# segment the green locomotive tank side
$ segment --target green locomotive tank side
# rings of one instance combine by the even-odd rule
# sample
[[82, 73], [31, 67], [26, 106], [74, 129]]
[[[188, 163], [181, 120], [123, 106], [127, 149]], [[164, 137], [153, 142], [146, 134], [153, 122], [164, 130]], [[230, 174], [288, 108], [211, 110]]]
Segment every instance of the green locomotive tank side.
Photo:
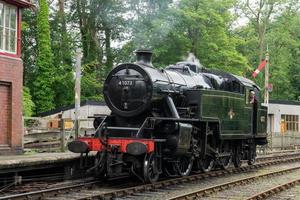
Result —
[[259, 137], [266, 137], [266, 128], [267, 110], [258, 103], [257, 122], [257, 127], [253, 126], [253, 121], [254, 115], [253, 109], [254, 109], [253, 105], [248, 102], [247, 94], [237, 93], [225, 91], [209, 90], [202, 90], [199, 101], [200, 104], [199, 117], [202, 121], [211, 120], [218, 121], [220, 126], [219, 127], [219, 136], [221, 140], [244, 139], [249, 139]]

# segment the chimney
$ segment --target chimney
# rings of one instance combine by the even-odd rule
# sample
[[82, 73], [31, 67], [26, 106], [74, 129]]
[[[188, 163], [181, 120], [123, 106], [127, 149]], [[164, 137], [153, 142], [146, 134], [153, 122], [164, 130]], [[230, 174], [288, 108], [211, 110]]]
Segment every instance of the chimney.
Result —
[[149, 49], [139, 49], [135, 51], [137, 58], [137, 63], [148, 65], [148, 66], [153, 67], [152, 64], [152, 51]]

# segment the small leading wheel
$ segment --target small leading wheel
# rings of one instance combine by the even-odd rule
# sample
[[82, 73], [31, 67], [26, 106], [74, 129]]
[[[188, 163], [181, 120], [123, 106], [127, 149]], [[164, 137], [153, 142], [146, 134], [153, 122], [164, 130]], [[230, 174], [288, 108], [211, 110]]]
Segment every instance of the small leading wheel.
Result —
[[202, 162], [202, 171], [204, 172], [208, 172], [212, 170], [214, 166], [214, 162], [215, 163], [213, 158], [209, 156], [206, 156], [204, 160]]
[[194, 158], [193, 157], [181, 156], [178, 160], [178, 161], [176, 165], [177, 171], [180, 176], [188, 176], [190, 173], [192, 169], [193, 165]]
[[95, 167], [95, 173], [98, 178], [105, 178], [106, 168], [106, 153], [104, 152], [98, 152], [95, 157], [95, 163], [94, 161]]
[[227, 169], [230, 165], [232, 161], [232, 156], [230, 156], [232, 155], [221, 158], [220, 163], [221, 168], [223, 169]]
[[144, 179], [146, 183], [153, 183], [157, 181], [159, 177], [159, 172], [158, 172], [156, 159], [154, 153], [149, 153], [151, 154], [146, 154], [144, 161], [143, 167], [144, 171]]

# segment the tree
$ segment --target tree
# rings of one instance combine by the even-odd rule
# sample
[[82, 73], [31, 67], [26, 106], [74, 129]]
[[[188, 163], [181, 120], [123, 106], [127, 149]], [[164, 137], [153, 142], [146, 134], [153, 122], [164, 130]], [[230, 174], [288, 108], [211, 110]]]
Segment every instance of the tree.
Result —
[[30, 94], [30, 91], [28, 87], [23, 87], [23, 116], [30, 117], [33, 113], [33, 111], [35, 106], [32, 100], [32, 98]]
[[253, 1], [247, 0], [245, 1], [241, 1], [241, 7], [242, 11], [244, 14], [249, 20], [251, 25], [253, 25], [257, 35], [258, 46], [257, 50], [258, 54], [258, 58], [259, 63], [264, 57], [265, 47], [265, 39], [266, 31], [268, 27], [269, 22], [270, 24], [271, 17], [280, 8], [284, 2], [284, 0], [259, 0]]
[[[237, 40], [231, 38], [228, 29], [231, 18], [229, 9], [234, 5], [230, 2], [211, 1], [207, 0], [203, 1], [193, 0], [181, 0], [178, 6], [172, 7], [162, 4], [156, 5], [149, 4], [150, 7], [144, 10], [148, 10], [139, 18], [141, 22], [138, 24], [137, 28], [133, 31], [133, 49], [145, 46], [154, 49], [155, 57], [155, 66], [165, 66], [172, 63], [177, 62], [186, 58], [189, 52], [194, 53], [206, 67], [219, 69], [241, 75], [245, 74], [249, 69], [246, 58], [239, 53], [236, 49], [237, 44]], [[128, 42], [126, 48], [132, 46]], [[139, 13], [143, 13], [141, 10]]]
[[[79, 28], [81, 40], [80, 41], [83, 52], [83, 64], [90, 67], [85, 73], [82, 78], [82, 88], [88, 88], [88, 91], [95, 91], [101, 94], [103, 89], [98, 87], [101, 85], [95, 84], [89, 84], [92, 82], [86, 81], [84, 76], [94, 79], [97, 82], [102, 82], [113, 66], [116, 53], [116, 49], [113, 48], [111, 44], [113, 40], [117, 40], [122, 37], [123, 29], [125, 26], [123, 14], [124, 3], [120, 0], [87, 1], [85, 0], [75, 0], [71, 6], [77, 11], [72, 16], [73, 20], [77, 22]], [[96, 95], [101, 98], [102, 95], [94, 94], [89, 97], [94, 99]], [[91, 93], [87, 91], [86, 95], [91, 94]], [[85, 98], [89, 98], [87, 95]]]
[[53, 53], [54, 58], [53, 63], [55, 67], [53, 85], [53, 89], [55, 97], [55, 107], [65, 106], [73, 103], [74, 99], [74, 94], [73, 90], [74, 86], [74, 80], [72, 72], [73, 67], [72, 64], [72, 55], [73, 46], [70, 35], [67, 29], [67, 23], [65, 9], [65, 0], [59, 0], [56, 4], [50, 21], [51, 35], [51, 46]]
[[42, 112], [47, 111], [55, 107], [54, 100], [53, 82], [54, 78], [53, 76], [55, 73], [55, 69], [53, 65], [53, 56], [51, 48], [50, 35], [50, 30], [48, 18], [49, 14], [47, 2], [46, 0], [39, 0], [39, 10], [37, 16], [37, 36], [38, 52], [36, 62], [36, 68], [35, 75], [36, 79], [34, 81], [33, 99], [36, 105], [36, 112]]
[[300, 68], [300, 61], [299, 57], [300, 53], [300, 38], [298, 34], [297, 34], [300, 30], [300, 23], [299, 16], [300, 18], [300, 13], [295, 12], [291, 12], [287, 10], [273, 22], [268, 35], [267, 33], [268, 42], [270, 45], [270, 54], [273, 55], [271, 62], [270, 73], [270, 80], [274, 86], [274, 90], [271, 94], [272, 98], [281, 99], [291, 99], [298, 100], [300, 88], [299, 80]]
[[21, 44], [22, 49], [21, 50], [24, 69], [23, 78], [23, 84], [30, 88], [33, 88], [33, 82], [35, 78], [35, 68], [37, 52], [37, 40], [36, 42], [37, 30], [36, 28], [37, 24], [37, 14], [35, 11], [26, 9], [22, 12], [22, 32], [21, 37], [22, 46]]
[[190, 38], [192, 46], [191, 50], [202, 62], [206, 67], [219, 69], [239, 75], [245, 75], [248, 70], [249, 72], [249, 66], [245, 57], [236, 50], [237, 42], [235, 39], [230, 37], [229, 26], [232, 19], [229, 10], [234, 4], [229, 1], [225, 2], [215, 1], [200, 1], [194, 0], [192, 1], [182, 1], [181, 9], [181, 13], [183, 20], [183, 26], [188, 38]]
[[97, 100], [95, 101], [103, 100], [103, 96], [102, 92], [103, 86], [103, 81], [105, 80], [101, 80], [101, 71], [97, 70], [94, 69], [99, 67], [97, 62], [94, 63], [91, 63], [83, 65], [82, 68], [81, 88], [81, 100]]
[[[151, 48], [154, 53], [154, 67], [163, 67], [185, 59], [189, 52], [193, 52], [205, 67], [218, 69], [251, 78], [251, 74], [265, 54], [266, 43], [268, 42], [271, 56], [270, 65], [270, 81], [274, 86], [274, 90], [271, 94], [271, 98], [283, 98], [296, 99], [300, 97], [299, 79], [300, 70], [299, 43], [299, 17], [300, 3], [296, 0], [231, 0], [227, 1], [211, 0], [159, 0], [103, 0], [99, 1], [81, 0], [71, 1], [65, 0], [49, 1], [50, 14], [48, 23], [48, 6], [45, 0], [39, 0], [38, 13], [27, 10], [23, 12], [22, 55], [24, 63], [24, 83], [30, 90], [38, 112], [46, 111], [55, 107], [69, 104], [74, 101], [73, 92], [74, 83], [72, 65], [74, 64], [72, 58], [75, 48], [81, 47], [83, 54], [82, 99], [88, 99], [103, 100], [102, 93], [103, 81], [115, 63], [134, 62], [135, 58], [132, 52], [139, 48]], [[249, 22], [244, 26], [232, 26], [236, 19], [237, 15], [245, 16]], [[262, 87], [263, 83], [263, 73], [260, 73], [255, 81]]]
[[[299, 48], [299, 39], [296, 34], [298, 30], [299, 24], [296, 19], [300, 18], [297, 7], [293, 0], [288, 1], [278, 0], [268, 1], [260, 0], [255, 3], [250, 5], [249, 1], [245, 2], [245, 6], [242, 10], [246, 15], [250, 21], [246, 26], [237, 29], [233, 32], [239, 39], [245, 42], [239, 46], [239, 51], [246, 55], [254, 70], [259, 64], [259, 59], [263, 58], [267, 42], [269, 47], [270, 59], [270, 77], [270, 81], [273, 85], [273, 90], [270, 94], [270, 99], [297, 99], [297, 92], [299, 87], [297, 81], [298, 68], [296, 64], [297, 62], [297, 52]], [[260, 73], [255, 81], [264, 89], [263, 73]]]
[[[246, 43], [252, 47], [248, 52], [250, 54], [245, 54], [250, 62], [252, 66], [252, 71], [254, 71], [261, 61], [263, 59], [265, 59], [266, 47], [266, 36], [267, 32], [270, 28], [269, 26], [271, 22], [275, 15], [280, 13], [280, 9], [282, 9], [286, 0], [256, 0], [254, 1], [247, 0], [243, 1], [239, 1], [238, 9], [241, 13], [239, 14], [248, 18], [249, 22], [247, 26], [243, 31], [247, 36], [245, 37]], [[256, 78], [255, 82], [259, 85], [265, 90], [264, 80], [262, 74]], [[251, 31], [250, 35], [247, 31]], [[249, 73], [249, 78], [251, 77]]]

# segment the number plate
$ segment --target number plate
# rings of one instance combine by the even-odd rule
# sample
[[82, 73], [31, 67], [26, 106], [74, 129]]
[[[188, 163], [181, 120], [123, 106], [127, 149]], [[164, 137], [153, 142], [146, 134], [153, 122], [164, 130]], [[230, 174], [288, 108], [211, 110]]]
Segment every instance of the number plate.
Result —
[[135, 85], [135, 81], [133, 80], [120, 80], [118, 84], [121, 86], [134, 86]]

